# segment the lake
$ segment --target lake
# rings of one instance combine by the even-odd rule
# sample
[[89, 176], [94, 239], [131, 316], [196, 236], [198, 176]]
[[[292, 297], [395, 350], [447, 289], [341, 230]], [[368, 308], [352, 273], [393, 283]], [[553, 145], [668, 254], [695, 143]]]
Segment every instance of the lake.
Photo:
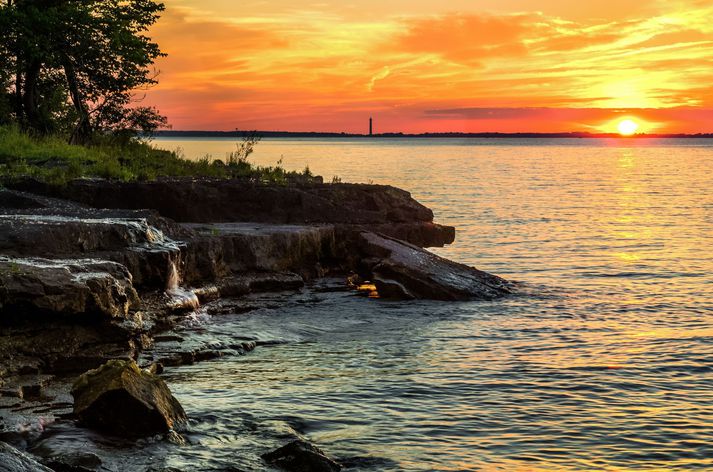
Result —
[[[583, 139], [265, 139], [256, 146], [251, 162], [300, 170], [306, 166], [329, 182], [335, 175], [345, 182], [370, 182], [400, 186], [434, 211], [436, 222], [457, 226], [456, 243], [435, 253], [523, 283], [519, 294], [498, 301], [457, 303], [368, 300], [344, 292], [306, 291], [284, 302], [275, 294], [275, 307], [201, 320], [204, 337], [219, 340], [247, 337], [270, 343], [248, 354], [168, 370], [167, 382], [192, 417], [188, 447], [155, 452], [162, 465], [199, 470], [262, 470], [259, 454], [277, 446], [292, 433], [300, 433], [348, 465], [348, 470], [399, 471], [711, 470], [713, 459], [713, 140]], [[235, 147], [234, 141], [217, 139], [158, 139], [153, 145], [167, 149], [181, 148], [188, 158], [222, 158]]]

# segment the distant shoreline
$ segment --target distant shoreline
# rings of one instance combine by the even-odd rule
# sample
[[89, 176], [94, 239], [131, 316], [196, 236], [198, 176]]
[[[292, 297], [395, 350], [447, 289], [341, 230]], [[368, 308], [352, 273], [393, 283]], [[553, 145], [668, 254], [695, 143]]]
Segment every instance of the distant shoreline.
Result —
[[617, 133], [591, 133], [581, 132], [559, 133], [499, 133], [495, 132], [469, 133], [450, 132], [446, 133], [422, 133], [418, 134], [396, 133], [383, 133], [370, 135], [366, 134], [323, 132], [298, 132], [276, 131], [195, 131], [162, 130], [155, 133], [156, 137], [214, 138], [237, 138], [254, 135], [264, 138], [282, 137], [291, 138], [361, 138], [365, 139], [386, 138], [411, 138], [415, 139], [432, 138], [505, 138], [509, 139], [546, 138], [552, 139], [563, 138], [585, 139], [598, 138], [630, 139], [655, 138], [713, 139], [713, 133], [697, 134], [637, 134], [629, 136], [623, 136]]

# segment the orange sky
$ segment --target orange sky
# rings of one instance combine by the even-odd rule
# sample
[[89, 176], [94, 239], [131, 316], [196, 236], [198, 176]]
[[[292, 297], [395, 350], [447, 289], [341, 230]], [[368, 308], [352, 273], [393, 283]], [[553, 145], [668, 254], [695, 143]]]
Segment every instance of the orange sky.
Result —
[[158, 106], [175, 129], [233, 130], [239, 129], [366, 132], [370, 115], [375, 119], [375, 132], [476, 131], [595, 131], [614, 132], [620, 119], [633, 118], [644, 132], [713, 132], [713, 3], [709, 0], [601, 0], [582, 2], [567, 0], [361, 0], [283, 1], [165, 0], [167, 11], [150, 33], [169, 56], [158, 62], [160, 85], [148, 92], [144, 103]]

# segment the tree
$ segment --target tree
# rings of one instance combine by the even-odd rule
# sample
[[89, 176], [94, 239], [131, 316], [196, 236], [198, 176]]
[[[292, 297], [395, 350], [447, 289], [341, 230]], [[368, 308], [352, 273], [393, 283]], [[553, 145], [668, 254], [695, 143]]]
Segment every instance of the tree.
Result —
[[10, 88], [13, 98], [14, 117], [25, 129], [42, 134], [53, 132], [71, 122], [70, 142], [85, 143], [97, 132], [125, 132], [129, 130], [154, 130], [166, 121], [154, 108], [133, 107], [135, 93], [156, 84], [156, 74], [150, 70], [156, 58], [164, 55], [145, 33], [156, 22], [164, 8], [164, 4], [148, 0], [6, 0], [0, 4], [0, 25], [7, 33], [2, 36], [0, 47], [0, 79], [15, 76]]

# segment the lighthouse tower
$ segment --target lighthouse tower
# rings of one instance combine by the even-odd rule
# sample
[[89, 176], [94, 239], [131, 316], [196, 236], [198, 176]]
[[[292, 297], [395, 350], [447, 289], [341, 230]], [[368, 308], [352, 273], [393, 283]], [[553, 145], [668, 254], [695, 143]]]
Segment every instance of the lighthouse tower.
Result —
[[370, 116], [369, 121], [369, 136], [372, 136], [373, 134], [373, 120]]

